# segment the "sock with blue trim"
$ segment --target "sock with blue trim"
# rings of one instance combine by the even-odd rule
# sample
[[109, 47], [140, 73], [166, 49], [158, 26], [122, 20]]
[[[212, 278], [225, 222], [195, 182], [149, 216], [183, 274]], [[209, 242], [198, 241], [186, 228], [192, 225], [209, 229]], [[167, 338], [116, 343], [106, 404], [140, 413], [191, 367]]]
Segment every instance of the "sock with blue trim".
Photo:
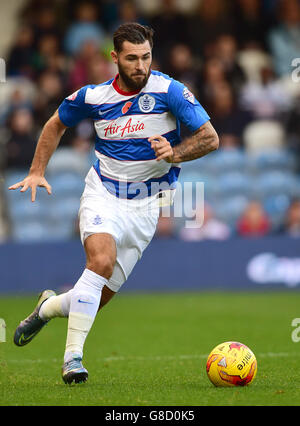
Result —
[[107, 284], [108, 280], [92, 271], [87, 269], [85, 269], [82, 275], [71, 291], [70, 312], [69, 311], [68, 327], [64, 361], [66, 362], [71, 358], [73, 353], [79, 354], [83, 357], [83, 347], [87, 336], [92, 326], [97, 313], [101, 298], [103, 286]]

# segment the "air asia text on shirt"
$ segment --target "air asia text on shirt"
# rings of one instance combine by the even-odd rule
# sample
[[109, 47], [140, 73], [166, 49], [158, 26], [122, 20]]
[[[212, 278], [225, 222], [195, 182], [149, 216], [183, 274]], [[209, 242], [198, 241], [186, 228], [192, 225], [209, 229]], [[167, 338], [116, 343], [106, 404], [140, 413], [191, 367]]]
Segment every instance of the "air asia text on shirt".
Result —
[[104, 137], [108, 136], [109, 135], [114, 135], [118, 133], [120, 133], [121, 138], [122, 137], [126, 134], [134, 133], [145, 129], [145, 126], [143, 122], [139, 121], [136, 121], [138, 122], [132, 124], [132, 118], [129, 118], [123, 127], [119, 125], [117, 125], [115, 121], [110, 122], [108, 126], [104, 128]]

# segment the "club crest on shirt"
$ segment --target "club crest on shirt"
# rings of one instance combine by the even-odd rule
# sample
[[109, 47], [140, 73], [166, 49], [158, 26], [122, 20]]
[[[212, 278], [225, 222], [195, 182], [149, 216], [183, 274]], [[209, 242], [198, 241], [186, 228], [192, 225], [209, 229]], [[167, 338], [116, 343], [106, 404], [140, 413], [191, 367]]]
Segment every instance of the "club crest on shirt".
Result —
[[150, 112], [154, 109], [155, 103], [155, 98], [152, 96], [148, 94], [145, 94], [139, 98], [138, 102], [139, 108], [142, 112], [146, 113]]
[[185, 99], [191, 103], [194, 104], [195, 98], [192, 92], [186, 87], [184, 87], [183, 91], [183, 95], [184, 99]]

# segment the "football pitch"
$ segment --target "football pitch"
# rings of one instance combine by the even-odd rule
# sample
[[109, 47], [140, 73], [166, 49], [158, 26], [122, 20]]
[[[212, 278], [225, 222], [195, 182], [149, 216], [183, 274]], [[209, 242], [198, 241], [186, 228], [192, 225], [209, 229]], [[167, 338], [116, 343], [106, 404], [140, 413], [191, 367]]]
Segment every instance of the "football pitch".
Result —
[[[22, 405], [80, 406], [236, 406], [240, 405], [253, 406], [300, 405], [300, 342], [293, 342], [292, 331], [297, 338], [297, 331], [292, 325], [293, 318], [300, 318], [300, 293], [296, 291], [273, 292], [266, 291], [261, 293], [241, 292], [196, 292], [141, 294], [119, 293], [98, 315], [85, 344], [84, 366], [89, 370], [89, 379], [86, 383], [68, 386], [63, 383], [60, 373], [66, 336], [67, 319], [53, 319], [27, 347], [16, 347], [12, 342], [14, 330], [19, 321], [31, 312], [36, 303], [36, 297], [0, 297], [0, 317], [6, 319], [6, 343], [0, 343], [0, 406]], [[218, 344], [230, 340], [239, 341], [250, 347], [257, 357], [258, 367], [256, 379], [248, 387], [216, 388], [208, 381], [205, 368], [208, 353]]]

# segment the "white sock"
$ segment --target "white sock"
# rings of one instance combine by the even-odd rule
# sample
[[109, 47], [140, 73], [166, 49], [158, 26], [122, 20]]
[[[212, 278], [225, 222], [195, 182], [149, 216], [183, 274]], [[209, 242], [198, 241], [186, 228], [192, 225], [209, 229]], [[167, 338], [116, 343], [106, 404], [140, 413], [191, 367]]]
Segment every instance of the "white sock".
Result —
[[75, 353], [82, 357], [83, 353], [83, 347], [87, 336], [91, 328], [98, 310], [99, 305], [101, 298], [102, 290], [103, 286], [107, 284], [108, 280], [92, 271], [85, 269], [82, 275], [70, 293], [71, 297], [67, 337], [64, 361], [68, 361], [72, 356]]
[[42, 305], [39, 311], [39, 316], [42, 320], [46, 321], [56, 317], [68, 317], [69, 313], [71, 296], [73, 288], [72, 290], [57, 296], [52, 296], [45, 301]]

